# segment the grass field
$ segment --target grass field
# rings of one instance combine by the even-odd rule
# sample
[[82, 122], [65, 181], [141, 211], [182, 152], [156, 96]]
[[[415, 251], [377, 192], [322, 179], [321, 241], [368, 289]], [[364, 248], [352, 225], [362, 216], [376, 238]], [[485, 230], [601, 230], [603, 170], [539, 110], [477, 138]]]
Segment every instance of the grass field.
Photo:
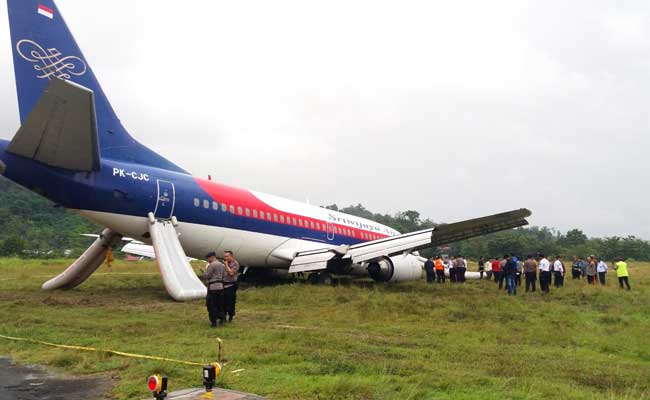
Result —
[[[0, 259], [0, 334], [203, 362], [215, 359], [215, 336], [225, 341], [228, 361], [220, 386], [281, 399], [629, 399], [650, 398], [650, 264], [630, 263], [632, 292], [617, 290], [613, 273], [609, 273], [609, 287], [591, 287], [582, 282], [567, 280], [566, 287], [547, 295], [522, 293], [514, 298], [498, 291], [493, 282], [469, 282], [461, 286], [428, 286], [423, 282], [337, 286], [314, 286], [298, 283], [240, 290], [237, 323], [220, 330], [209, 329], [203, 302], [173, 303], [165, 294], [154, 262], [116, 263], [110, 270], [104, 266], [81, 287], [68, 292], [42, 292], [39, 284], [65, 267], [66, 261], [33, 261]], [[201, 385], [200, 368], [164, 362], [131, 359], [99, 353], [82, 352], [0, 340], [0, 352], [21, 362], [40, 363], [73, 374], [105, 374], [116, 380], [112, 395], [119, 399], [147, 398], [143, 380], [153, 371], [169, 374], [171, 390]]]

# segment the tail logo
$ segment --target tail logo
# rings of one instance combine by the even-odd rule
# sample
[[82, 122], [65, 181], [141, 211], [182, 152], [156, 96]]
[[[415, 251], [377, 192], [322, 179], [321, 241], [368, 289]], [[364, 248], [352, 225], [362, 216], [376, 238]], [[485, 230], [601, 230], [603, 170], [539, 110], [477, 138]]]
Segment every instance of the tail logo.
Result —
[[23, 39], [17, 42], [16, 47], [17, 53], [25, 60], [33, 64], [34, 71], [37, 71], [37, 78], [51, 80], [52, 78], [69, 79], [73, 76], [82, 76], [87, 70], [86, 64], [81, 58], [74, 56], [63, 56], [61, 52], [55, 48], [48, 48], [46, 49], [39, 44], [31, 40]]

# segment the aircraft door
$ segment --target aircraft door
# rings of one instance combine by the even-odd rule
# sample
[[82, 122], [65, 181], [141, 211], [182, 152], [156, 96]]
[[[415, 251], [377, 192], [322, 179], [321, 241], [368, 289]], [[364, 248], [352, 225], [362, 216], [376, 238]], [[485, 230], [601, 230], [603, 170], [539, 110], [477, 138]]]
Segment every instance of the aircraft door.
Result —
[[330, 241], [334, 239], [334, 226], [333, 224], [328, 222], [327, 225], [327, 239], [330, 240]]
[[154, 216], [159, 219], [170, 219], [173, 214], [175, 203], [175, 188], [173, 183], [168, 181], [157, 179], [157, 199], [154, 212]]

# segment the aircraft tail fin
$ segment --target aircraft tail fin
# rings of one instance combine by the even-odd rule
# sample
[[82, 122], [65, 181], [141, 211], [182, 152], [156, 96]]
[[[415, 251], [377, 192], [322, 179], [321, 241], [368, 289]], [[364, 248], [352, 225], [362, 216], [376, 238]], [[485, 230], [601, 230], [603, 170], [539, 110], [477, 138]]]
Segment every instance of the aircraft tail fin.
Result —
[[23, 124], [36, 105], [51, 80], [56, 79], [68, 80], [93, 91], [97, 125], [97, 138], [101, 157], [151, 166], [181, 172], [185, 171], [135, 140], [123, 127], [104, 93], [87, 61], [84, 57], [53, 0], [7, 0], [14, 65], [21, 123]]

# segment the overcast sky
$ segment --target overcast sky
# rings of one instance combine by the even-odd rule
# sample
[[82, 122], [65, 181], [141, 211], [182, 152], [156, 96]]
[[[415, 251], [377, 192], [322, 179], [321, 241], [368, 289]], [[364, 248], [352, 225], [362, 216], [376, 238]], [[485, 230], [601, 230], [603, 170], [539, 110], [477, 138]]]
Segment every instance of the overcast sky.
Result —
[[[448, 222], [523, 207], [533, 210], [532, 224], [567, 230], [579, 226], [590, 236], [634, 234], [650, 240], [650, 158], [650, 2], [646, 1], [389, 1], [176, 1], [122, 0], [100, 1], [58, 0], [59, 7], [123, 123], [137, 139], [198, 176], [212, 175], [213, 179], [314, 204], [362, 204], [376, 213], [413, 209], [434, 220]], [[0, 70], [5, 78], [0, 81], [0, 138], [10, 139], [19, 126], [5, 1], [0, 4]]]

